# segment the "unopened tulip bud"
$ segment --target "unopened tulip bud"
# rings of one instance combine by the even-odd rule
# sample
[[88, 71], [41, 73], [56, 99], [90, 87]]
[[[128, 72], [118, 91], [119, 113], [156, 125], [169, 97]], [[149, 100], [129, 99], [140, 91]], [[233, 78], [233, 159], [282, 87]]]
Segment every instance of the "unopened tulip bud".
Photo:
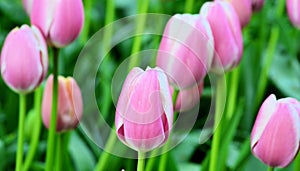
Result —
[[[58, 80], [58, 101], [57, 120], [56, 131], [59, 132], [67, 130], [74, 129], [78, 124], [82, 116], [83, 109], [83, 105], [81, 93], [80, 89], [77, 84], [75, 80], [71, 77], [65, 78], [59, 75]], [[42, 119], [45, 126], [49, 129], [51, 117], [52, 103], [53, 81], [53, 77], [51, 74], [47, 80], [44, 92], [42, 104]]]
[[210, 68], [213, 56], [214, 43], [211, 30], [208, 21], [204, 18], [199, 15], [183, 14], [176, 14], [169, 20], [165, 28], [157, 56], [156, 64], [165, 71], [170, 78], [171, 82], [181, 88], [190, 87], [195, 85], [199, 82], [203, 80], [207, 73]]
[[31, 19], [31, 23], [39, 27], [49, 43], [57, 47], [62, 47], [67, 45], [73, 42], [78, 36], [83, 26], [84, 16], [84, 12], [83, 7], [82, 0], [33, 0], [32, 9], [30, 17]]
[[42, 82], [45, 77], [47, 73], [48, 67], [48, 56], [46, 43], [42, 35], [38, 29], [34, 26], [30, 27], [24, 24], [21, 28], [16, 28], [11, 31], [6, 38], [2, 49], [1, 56], [1, 69], [2, 77], [5, 82], [10, 88], [16, 92], [21, 93], [27, 93], [33, 91]]
[[206, 2], [202, 7], [200, 13], [202, 15], [209, 21], [212, 31], [214, 39], [215, 45], [215, 52], [213, 61], [212, 66], [212, 71], [219, 73], [230, 70], [239, 64], [242, 56], [243, 50], [243, 42], [240, 23], [237, 15], [233, 7], [228, 2], [224, 1], [216, 1], [212, 2]]
[[134, 150], [144, 152], [152, 150], [164, 144], [169, 136], [172, 127], [173, 119], [173, 106], [167, 78], [163, 71], [157, 67], [153, 69], [147, 67], [146, 72], [139, 68], [133, 68], [127, 77], [123, 85], [119, 98], [116, 110], [115, 122], [117, 135], [122, 142]]
[[286, 167], [295, 157], [299, 150], [300, 136], [300, 103], [296, 100], [291, 98], [287, 98], [276, 100], [275, 95], [270, 95], [263, 103], [260, 109], [255, 122], [251, 135], [251, 149], [253, 154], [266, 164], [272, 167]]
[[[175, 111], [179, 111], [182, 112], [187, 111], [191, 109], [197, 105], [199, 103], [201, 94], [202, 94], [204, 84], [202, 82], [197, 85], [194, 86], [187, 89], [183, 89], [179, 91], [177, 98], [175, 107]], [[171, 92], [173, 92], [173, 87], [171, 87]]]
[[261, 10], [262, 6], [263, 7], [265, 0], [252, 0], [252, 7], [253, 11], [257, 11]]
[[248, 24], [252, 15], [252, 0], [223, 0], [229, 2], [234, 8], [238, 16], [241, 26], [244, 27]]
[[289, 18], [293, 25], [299, 29], [300, 29], [300, 1], [298, 0], [286, 0], [287, 6], [287, 10]]

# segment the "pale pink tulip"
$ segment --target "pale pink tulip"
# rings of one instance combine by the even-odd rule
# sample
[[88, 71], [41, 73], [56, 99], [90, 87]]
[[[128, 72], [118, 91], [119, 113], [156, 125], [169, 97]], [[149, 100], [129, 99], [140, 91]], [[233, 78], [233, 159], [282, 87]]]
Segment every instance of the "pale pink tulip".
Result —
[[48, 70], [48, 55], [46, 43], [42, 35], [38, 29], [34, 26], [30, 27], [24, 24], [21, 28], [16, 28], [11, 31], [6, 38], [2, 49], [1, 56], [1, 69], [2, 77], [5, 82], [10, 88], [16, 92], [21, 93], [27, 93], [33, 91], [42, 82], [46, 75]]
[[84, 16], [84, 11], [83, 7], [82, 0], [33, 0], [32, 9], [30, 17], [31, 19], [31, 23], [39, 27], [49, 43], [57, 47], [62, 47], [67, 45], [74, 41], [78, 36], [83, 26]]
[[299, 150], [300, 136], [300, 103], [296, 100], [291, 98], [287, 98], [276, 100], [276, 96], [272, 94], [264, 101], [260, 109], [255, 122], [251, 135], [251, 149], [253, 154], [266, 164], [272, 167], [286, 167], [295, 157]]
[[214, 43], [211, 30], [209, 24], [206, 19], [202, 17], [198, 14], [194, 15], [188, 14], [176, 14], [169, 20], [165, 28], [162, 39], [160, 45], [156, 63], [159, 67], [163, 69], [170, 78], [171, 82], [182, 88], [194, 86], [199, 82], [203, 80], [211, 66], [213, 55]]
[[[252, 15], [252, 0], [223, 0], [229, 2], [234, 8], [239, 18], [240, 23], [242, 27], [245, 27], [249, 22]], [[219, 0], [215, 0], [217, 1]]]
[[[73, 129], [77, 126], [82, 116], [83, 109], [83, 105], [81, 93], [80, 89], [75, 80], [71, 77], [65, 78], [59, 75], [58, 80], [59, 87], [58, 92], [58, 101], [57, 120], [56, 131], [58, 132]], [[44, 92], [42, 104], [42, 119], [45, 126], [49, 129], [51, 117], [52, 102], [53, 82], [53, 77], [51, 74], [47, 80]]]
[[214, 39], [215, 45], [215, 52], [213, 61], [212, 66], [212, 71], [219, 73], [223, 73], [223, 71], [228, 71], [230, 70], [239, 64], [243, 53], [243, 42], [240, 23], [237, 15], [232, 5], [225, 1], [215, 1], [213, 2], [206, 2], [202, 7], [200, 13], [202, 15], [209, 21], [212, 31]]
[[286, 0], [287, 8], [287, 10], [289, 18], [293, 25], [299, 29], [300, 29], [300, 1], [298, 0]]
[[30, 16], [32, 8], [33, 0], [22, 0], [23, 6], [27, 14]]
[[118, 102], [116, 110], [115, 122], [117, 135], [122, 142], [131, 148], [137, 151], [147, 151], [152, 150], [164, 144], [169, 136], [173, 120], [173, 108], [171, 96], [169, 89], [169, 85], [166, 76], [162, 70], [158, 68], [153, 69], [147, 67], [146, 72], [139, 68], [133, 68], [127, 77], [123, 85], [121, 93]]

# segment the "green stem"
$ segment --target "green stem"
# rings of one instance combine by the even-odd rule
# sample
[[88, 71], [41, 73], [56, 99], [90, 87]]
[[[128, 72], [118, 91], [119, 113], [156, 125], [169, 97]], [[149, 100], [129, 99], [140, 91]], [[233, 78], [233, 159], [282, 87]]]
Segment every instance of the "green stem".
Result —
[[[107, 11], [106, 9], [105, 24], [106, 26], [113, 22], [115, 17], [115, 0], [108, 0], [106, 3], [106, 7]], [[109, 48], [111, 44], [111, 40], [113, 33], [113, 29], [114, 28], [110, 27], [112, 29], [105, 29], [105, 32], [103, 36], [105, 37], [103, 37], [104, 45], [104, 50], [105, 54], [109, 49], [107, 48]]]
[[219, 152], [219, 145], [221, 137], [222, 127], [221, 116], [222, 118], [222, 111], [224, 103], [223, 98], [224, 100], [225, 93], [223, 89], [223, 81], [224, 81], [222, 76], [217, 76], [216, 91], [215, 117], [214, 120], [214, 128], [215, 132], [213, 136], [212, 142], [211, 157], [209, 165], [210, 171], [217, 171]]
[[298, 154], [295, 160], [294, 161], [294, 171], [299, 171], [300, 169], [300, 152], [298, 152]]
[[56, 167], [55, 171], [60, 171], [61, 169], [61, 163], [65, 163], [63, 162], [62, 162], [64, 151], [66, 149], [62, 148], [63, 138], [62, 140], [63, 133], [59, 134], [58, 133], [56, 140], [56, 158], [55, 167]]
[[33, 160], [38, 146], [41, 129], [42, 122], [41, 119], [41, 110], [42, 92], [42, 87], [40, 86], [35, 90], [34, 99], [34, 103], [35, 117], [36, 123], [32, 138], [30, 142], [30, 146], [29, 151], [25, 160], [24, 169], [24, 171], [27, 171], [30, 167], [31, 164]]
[[268, 171], [274, 171], [274, 168], [272, 167], [268, 167]]
[[137, 167], [137, 171], [144, 171], [145, 165], [145, 153], [143, 152], [138, 152], [138, 160]]
[[228, 104], [226, 112], [226, 123], [231, 119], [233, 114], [236, 107], [236, 99], [238, 90], [239, 74], [240, 67], [238, 66], [237, 68], [233, 70], [230, 74], [230, 89], [228, 97]]
[[152, 157], [147, 160], [147, 164], [145, 170], [146, 171], [152, 171], [156, 160], [157, 159], [159, 158], [155, 155], [157, 155], [159, 150], [158, 149], [154, 149], [151, 153], [151, 156], [149, 157]]
[[185, 7], [184, 12], [187, 13], [192, 13], [193, 11], [193, 6], [194, 8], [193, 4], [194, 6], [194, 0], [187, 0], [185, 4]]
[[53, 85], [52, 104], [52, 108], [51, 115], [50, 126], [49, 131], [47, 144], [46, 161], [46, 171], [51, 171], [53, 170], [54, 162], [53, 164], [55, 148], [56, 130], [57, 117], [58, 97], [58, 61], [59, 49], [53, 48]]
[[[114, 147], [115, 142], [117, 137], [115, 132], [115, 128], [113, 128], [106, 143], [105, 148], [104, 146], [105, 152], [104, 150], [96, 166], [95, 171], [100, 171], [105, 170], [105, 167], [107, 163], [108, 165], [108, 160], [110, 155], [108, 152], [111, 151]], [[107, 152], [105, 151], [109, 151]]]
[[19, 115], [18, 132], [18, 146], [16, 158], [16, 171], [21, 171], [22, 167], [23, 157], [23, 152], [24, 134], [24, 124], [26, 112], [26, 95], [24, 94], [20, 94], [19, 97]]
[[[136, 53], [141, 49], [142, 41], [142, 36], [138, 35], [141, 34], [142, 34], [143, 31], [145, 26], [146, 19], [146, 15], [142, 15], [138, 17], [136, 24], [136, 35], [134, 39], [132, 50], [132, 53], [130, 54], [134, 54]], [[147, 13], [148, 8], [149, 4], [149, 0], [138, 0], [138, 12], [139, 14], [143, 14]], [[134, 57], [133, 59], [132, 57], [129, 63], [129, 70], [130, 70], [134, 67], [140, 63], [137, 62], [139, 62], [137, 57]]]
[[84, 27], [82, 31], [81, 42], [84, 43], [88, 40], [90, 28], [90, 25], [91, 21], [90, 23], [92, 13], [93, 1], [94, 0], [87, 0], [89, 1], [84, 1], [85, 5], [84, 3], [85, 10], [84, 10], [85, 12]]

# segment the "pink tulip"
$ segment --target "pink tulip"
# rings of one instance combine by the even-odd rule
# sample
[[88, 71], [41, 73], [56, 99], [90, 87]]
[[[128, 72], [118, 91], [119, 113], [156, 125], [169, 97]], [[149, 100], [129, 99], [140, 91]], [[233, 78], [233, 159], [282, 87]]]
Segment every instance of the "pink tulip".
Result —
[[243, 51], [243, 42], [240, 23], [237, 15], [233, 7], [228, 2], [224, 1], [215, 1], [213, 2], [207, 2], [203, 5], [201, 9], [200, 14], [207, 18], [210, 24], [213, 34], [215, 45], [215, 52], [213, 61], [212, 66], [212, 71], [218, 73], [222, 73], [223, 71], [227, 71], [233, 68], [238, 65], [241, 59]]
[[136, 151], [148, 151], [158, 147], [164, 144], [169, 136], [173, 120], [173, 109], [172, 100], [166, 75], [164, 73], [161, 69], [157, 68], [152, 69], [147, 67], [146, 72], [139, 68], [133, 68], [127, 77], [123, 85], [119, 98], [116, 110], [115, 122], [117, 135], [122, 142]]
[[213, 50], [214, 44], [212, 34], [209, 24], [206, 19], [205, 19], [199, 15], [183, 14], [176, 14], [169, 20], [165, 28], [158, 52], [156, 64], [165, 71], [167, 75], [171, 77], [170, 81], [180, 87], [189, 87], [195, 85], [199, 82], [206, 76], [207, 72], [210, 68], [212, 60], [213, 54]]
[[261, 10], [262, 6], [263, 7], [265, 0], [252, 0], [252, 7], [253, 11], [257, 11]]
[[299, 150], [300, 136], [300, 103], [296, 100], [291, 98], [287, 98], [276, 100], [276, 96], [272, 94], [265, 100], [260, 109], [253, 128], [251, 135], [251, 147], [253, 154], [266, 164], [272, 167], [285, 167], [294, 159], [296, 155]]
[[293, 25], [299, 29], [300, 29], [300, 1], [298, 0], [288, 0], [286, 1], [287, 5], [287, 10], [289, 18]]
[[22, 0], [23, 6], [28, 15], [30, 16], [32, 9], [33, 0]]
[[[252, 15], [252, 0], [224, 0], [230, 3], [234, 8], [239, 18], [240, 23], [242, 27], [245, 27], [249, 22]], [[217, 1], [219, 0], [215, 0]]]
[[[59, 132], [75, 128], [78, 124], [82, 116], [83, 106], [82, 98], [80, 89], [77, 84], [75, 80], [71, 77], [65, 78], [59, 75], [58, 80], [59, 87], [58, 94], [59, 94], [58, 99], [57, 123], [56, 127], [56, 131]], [[42, 117], [44, 125], [49, 129], [51, 117], [52, 102], [53, 80], [52, 74], [48, 79], [45, 86], [42, 104]]]
[[84, 16], [84, 12], [83, 7], [82, 0], [33, 0], [32, 10], [30, 18], [32, 23], [33, 24], [40, 28], [49, 43], [57, 47], [62, 47], [67, 45], [74, 41], [78, 36], [83, 26]]
[[[200, 97], [202, 93], [204, 84], [202, 82], [197, 85], [187, 89], [180, 90], [178, 94], [176, 102], [175, 111], [179, 111], [182, 112], [187, 111], [191, 109], [199, 103]], [[173, 94], [173, 87], [171, 87], [171, 91]]]
[[38, 29], [34, 26], [30, 27], [24, 24], [21, 28], [15, 28], [10, 32], [5, 40], [2, 50], [1, 55], [1, 70], [2, 76], [7, 85], [13, 90], [19, 93], [27, 93], [33, 91], [37, 87], [38, 87], [45, 77], [47, 73], [48, 65], [48, 55], [46, 43], [42, 35]]

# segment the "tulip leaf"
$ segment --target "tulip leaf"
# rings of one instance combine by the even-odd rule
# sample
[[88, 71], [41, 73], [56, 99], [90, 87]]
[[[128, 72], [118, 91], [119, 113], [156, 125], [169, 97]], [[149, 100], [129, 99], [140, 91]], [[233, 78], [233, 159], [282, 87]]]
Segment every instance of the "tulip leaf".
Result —
[[95, 160], [89, 148], [79, 136], [76, 132], [72, 132], [70, 140], [69, 149], [70, 154], [76, 169], [76, 170], [81, 171], [86, 171], [93, 170], [93, 169], [95, 166]]
[[277, 53], [274, 57], [274, 58], [270, 73], [270, 79], [273, 81], [277, 88], [287, 96], [296, 98], [300, 101], [300, 64], [296, 57], [293, 57]]

